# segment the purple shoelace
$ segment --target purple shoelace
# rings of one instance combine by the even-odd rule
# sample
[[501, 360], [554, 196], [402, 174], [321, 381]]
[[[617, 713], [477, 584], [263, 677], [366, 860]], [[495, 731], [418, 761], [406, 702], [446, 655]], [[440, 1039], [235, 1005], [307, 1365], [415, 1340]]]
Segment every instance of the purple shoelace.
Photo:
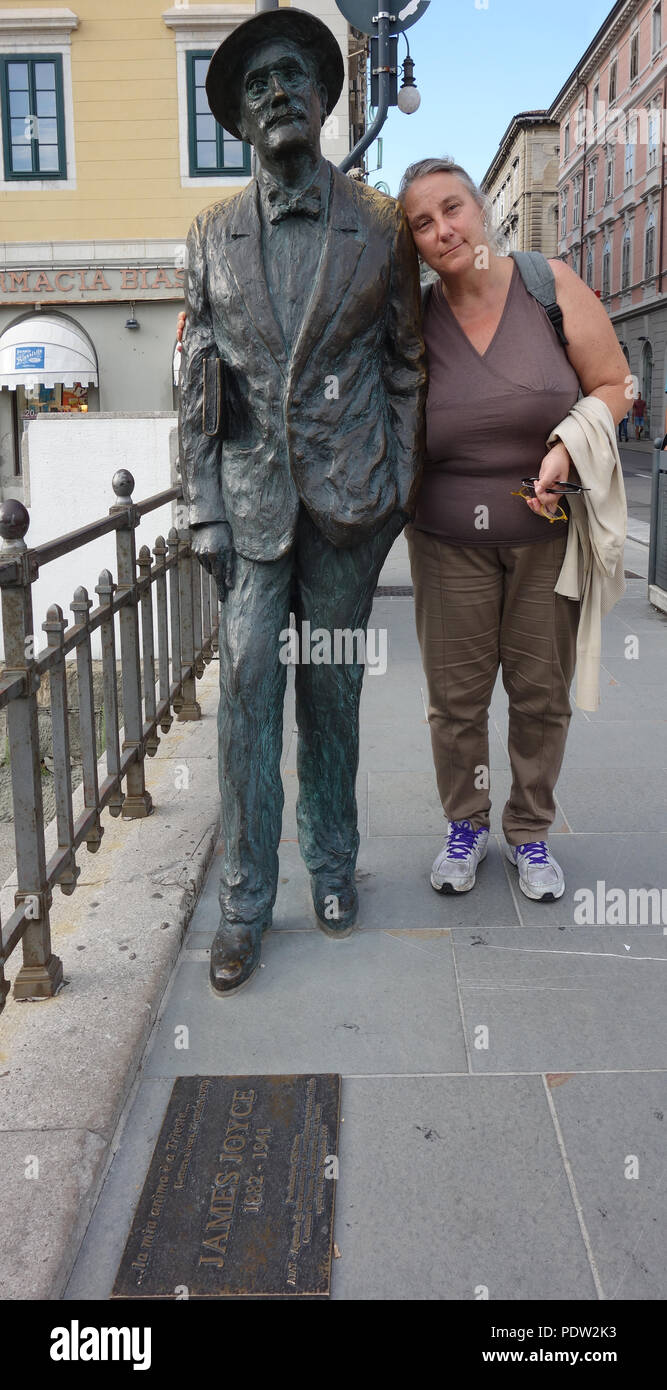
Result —
[[447, 840], [447, 857], [451, 859], [464, 859], [475, 846], [476, 838], [482, 831], [473, 831], [469, 821], [451, 822]]
[[549, 861], [549, 854], [546, 842], [540, 841], [538, 842], [527, 842], [517, 847], [520, 853], [526, 857], [532, 865], [546, 865]]

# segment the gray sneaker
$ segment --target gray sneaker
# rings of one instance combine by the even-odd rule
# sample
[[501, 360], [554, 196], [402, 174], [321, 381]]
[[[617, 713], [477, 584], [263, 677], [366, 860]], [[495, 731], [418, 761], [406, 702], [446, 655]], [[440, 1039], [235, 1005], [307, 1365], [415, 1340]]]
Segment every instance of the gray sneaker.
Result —
[[488, 845], [489, 832], [486, 827], [473, 832], [469, 821], [450, 822], [446, 843], [434, 862], [431, 874], [431, 883], [434, 889], [441, 893], [467, 892], [474, 886], [477, 867], [486, 856]]
[[564, 876], [561, 867], [550, 853], [545, 841], [526, 842], [518, 846], [505, 845], [506, 856], [519, 870], [519, 885], [523, 893], [532, 900], [554, 901], [563, 895], [565, 888]]

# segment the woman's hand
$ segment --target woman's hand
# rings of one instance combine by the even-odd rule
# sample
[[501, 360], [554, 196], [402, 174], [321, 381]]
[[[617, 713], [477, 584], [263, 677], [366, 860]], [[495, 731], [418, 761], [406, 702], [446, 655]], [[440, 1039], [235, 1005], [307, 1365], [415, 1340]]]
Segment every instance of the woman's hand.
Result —
[[177, 339], [179, 344], [182, 343], [183, 334], [186, 320], [186, 311], [184, 310], [179, 312], [177, 320]]
[[535, 498], [526, 498], [526, 505], [537, 514], [541, 513], [542, 508], [552, 513], [556, 513], [562, 493], [546, 492], [547, 488], [552, 486], [558, 481], [567, 482], [569, 476], [572, 460], [564, 444], [559, 440], [548, 452], [542, 461], [539, 472], [538, 479], [535, 485]]

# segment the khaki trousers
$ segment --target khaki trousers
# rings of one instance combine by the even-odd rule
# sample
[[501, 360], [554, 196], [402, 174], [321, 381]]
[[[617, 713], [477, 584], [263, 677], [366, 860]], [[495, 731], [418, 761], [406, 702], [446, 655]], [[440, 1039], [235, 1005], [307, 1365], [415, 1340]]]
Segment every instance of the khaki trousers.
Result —
[[513, 785], [501, 819], [505, 836], [511, 845], [545, 838], [555, 816], [554, 789], [560, 771], [571, 713], [569, 691], [575, 667], [579, 603], [553, 593], [568, 541], [565, 523], [550, 540], [513, 546], [456, 546], [408, 525], [406, 529], [414, 588], [417, 631], [429, 693], [429, 720], [438, 789], [446, 817], [450, 821], [469, 820], [474, 828], [488, 827], [490, 808], [489, 780], [488, 710], [499, 666], [509, 699], [508, 749]]

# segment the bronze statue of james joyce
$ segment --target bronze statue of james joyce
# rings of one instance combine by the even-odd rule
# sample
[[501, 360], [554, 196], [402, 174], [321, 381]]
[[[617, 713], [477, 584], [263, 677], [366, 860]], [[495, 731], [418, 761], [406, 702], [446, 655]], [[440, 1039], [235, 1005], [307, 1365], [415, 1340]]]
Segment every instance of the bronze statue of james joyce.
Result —
[[[392, 543], [412, 513], [422, 462], [426, 380], [417, 257], [403, 212], [394, 200], [342, 174], [321, 155], [320, 128], [340, 97], [345, 73], [339, 46], [323, 22], [292, 7], [261, 14], [237, 27], [212, 56], [206, 86], [210, 109], [225, 130], [255, 146], [257, 174], [238, 195], [209, 207], [195, 219], [188, 236], [187, 321], [182, 360], [179, 423], [181, 466], [195, 553], [217, 580], [222, 603], [220, 637], [219, 763], [224, 853], [220, 891], [221, 920], [211, 952], [211, 984], [220, 995], [239, 989], [255, 971], [276, 897], [283, 797], [280, 768], [287, 667], [279, 655], [290, 612], [314, 630], [366, 629], [378, 576]], [[356, 916], [358, 713], [364, 666], [360, 662], [332, 661], [295, 667], [299, 845], [310, 875], [317, 924], [332, 936], [348, 936]]]

